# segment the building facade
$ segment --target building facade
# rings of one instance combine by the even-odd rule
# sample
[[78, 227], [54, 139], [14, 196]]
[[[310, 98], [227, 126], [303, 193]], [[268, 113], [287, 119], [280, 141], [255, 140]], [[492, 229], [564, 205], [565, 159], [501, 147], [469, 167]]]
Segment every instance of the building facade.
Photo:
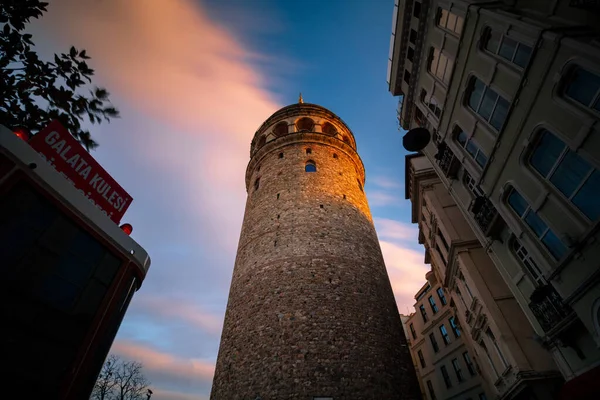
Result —
[[450, 305], [451, 299], [446, 293], [434, 272], [430, 271], [427, 275], [427, 283], [417, 292], [415, 308], [416, 312], [411, 314], [404, 319], [409, 345], [417, 371], [417, 375], [422, 386], [422, 395], [424, 399], [433, 400], [460, 399], [483, 400], [487, 399], [486, 390], [474, 355], [465, 343], [458, 320], [453, 309]]
[[[599, 16], [596, 3], [561, 0], [545, 2], [531, 1], [406, 1], [396, 1], [388, 76], [391, 94], [401, 96], [397, 117], [403, 129], [425, 128], [405, 137], [405, 146], [419, 148], [422, 157], [411, 157], [406, 163], [415, 173], [417, 164], [430, 163], [425, 169], [439, 182], [439, 188], [471, 232], [479, 253], [472, 266], [473, 275], [464, 268], [451, 268], [443, 279], [453, 298], [470, 290], [474, 292], [500, 281], [506, 285], [506, 295], [510, 296], [532, 330], [532, 338], [550, 354], [566, 383], [560, 394], [566, 398], [583, 398], [599, 391], [600, 361], [600, 238], [598, 230], [600, 215], [600, 37], [597, 23]], [[468, 318], [477, 318], [478, 303], [487, 310], [484, 314], [491, 323], [493, 310], [483, 296], [456, 301], [457, 310]], [[492, 342], [505, 343], [507, 338], [499, 325], [492, 337], [483, 332], [488, 351]], [[506, 398], [505, 382], [493, 382], [497, 396]], [[467, 265], [467, 260], [460, 262], [463, 252], [449, 254], [448, 262]], [[412, 193], [410, 200], [422, 207], [420, 195]], [[408, 170], [407, 180], [415, 178]]]
[[281, 109], [268, 118], [255, 134], [251, 147], [251, 158], [246, 171], [247, 201], [210, 399], [307, 399], [419, 399], [419, 388], [363, 187], [365, 179], [364, 168], [356, 149], [354, 135], [341, 119], [323, 107], [300, 102]]

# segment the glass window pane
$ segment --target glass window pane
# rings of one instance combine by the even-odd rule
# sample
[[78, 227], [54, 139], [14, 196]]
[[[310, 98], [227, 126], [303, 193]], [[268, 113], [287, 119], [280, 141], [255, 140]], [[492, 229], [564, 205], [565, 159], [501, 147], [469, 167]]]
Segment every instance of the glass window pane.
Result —
[[474, 159], [476, 155], [478, 150], [479, 150], [476, 144], [471, 140], [467, 143], [466, 149], [470, 155], [471, 155]]
[[495, 105], [498, 96], [492, 89], [486, 88], [479, 110], [477, 110], [478, 112], [485, 120], [489, 120]]
[[507, 37], [503, 37], [503, 38], [498, 54], [502, 57], [510, 61], [514, 60], [512, 59], [514, 54], [518, 43], [515, 41]]
[[436, 71], [436, 75], [439, 79], [443, 80], [444, 76], [444, 72], [448, 61], [448, 59], [445, 55], [441, 54], [440, 53], [440, 58], [437, 70]]
[[492, 31], [490, 31], [487, 40], [485, 48], [489, 51], [495, 54], [497, 53], [499, 44], [500, 42], [501, 36], [498, 32]]
[[552, 175], [550, 180], [565, 196], [570, 197], [590, 171], [592, 167], [582, 158], [572, 151], [568, 150], [564, 158], [561, 160], [559, 165]]
[[547, 177], [549, 173], [562, 153], [565, 147], [564, 143], [554, 135], [548, 131], [544, 131], [530, 159], [530, 163], [535, 170], [539, 172], [542, 176]]
[[543, 238], [542, 241], [543, 243], [554, 257], [557, 259], [561, 259], [567, 252], [567, 248], [559, 238], [555, 235], [553, 231], [549, 230]]
[[476, 111], [480, 101], [482, 95], [485, 89], [485, 86], [481, 80], [475, 78], [473, 83], [473, 87], [469, 98], [469, 105], [472, 109]]
[[468, 138], [467, 139], [467, 134], [463, 131], [461, 129], [457, 136], [457, 140], [463, 147], [466, 143]]
[[429, 69], [431, 73], [435, 74], [437, 70], [437, 67], [439, 62], [439, 58], [440, 52], [437, 48], [433, 47], [432, 49], [431, 47], [431, 56], [430, 65]]
[[597, 76], [581, 68], [577, 68], [573, 73], [566, 90], [566, 95], [586, 106], [590, 106], [593, 99], [600, 86], [600, 76]]
[[36, 290], [36, 294], [43, 300], [57, 308], [64, 310], [70, 309], [74, 301], [80, 293], [81, 289], [61, 279], [55, 275], [52, 275], [44, 280], [40, 287]]
[[439, 26], [445, 27], [447, 23], [448, 15], [448, 11], [444, 9], [440, 9], [441, 11], [440, 13]]
[[496, 130], [500, 131], [505, 121], [508, 112], [509, 104], [505, 99], [499, 96], [498, 100], [491, 119], [490, 123]]
[[595, 170], [578, 192], [574, 197], [572, 201], [590, 220], [595, 221], [600, 218], [600, 208], [599, 204], [600, 194], [600, 171]]
[[454, 31], [456, 23], [457, 17], [456, 15], [451, 12], [449, 12], [448, 15], [448, 19], [446, 27], [449, 30]]
[[459, 16], [457, 16], [456, 26], [455, 27], [454, 32], [458, 34], [461, 34], [463, 26], [463, 18]]
[[527, 46], [523, 44], [519, 44], [514, 58], [514, 63], [519, 66], [523, 68], [525, 68], [529, 61], [532, 51], [531, 47]]
[[446, 66], [444, 74], [442, 80], [447, 84], [449, 83], [453, 67], [453, 60], [449, 59], [448, 58], [448, 62]]
[[547, 228], [546, 224], [535, 212], [529, 211], [525, 217], [525, 221], [530, 228], [535, 232], [538, 237], [542, 237]]
[[483, 152], [481, 151], [480, 150], [475, 159], [478, 164], [483, 168], [487, 163], [487, 158]]
[[512, 209], [521, 217], [523, 216], [525, 212], [529, 205], [525, 199], [514, 189], [508, 197], [508, 202]]

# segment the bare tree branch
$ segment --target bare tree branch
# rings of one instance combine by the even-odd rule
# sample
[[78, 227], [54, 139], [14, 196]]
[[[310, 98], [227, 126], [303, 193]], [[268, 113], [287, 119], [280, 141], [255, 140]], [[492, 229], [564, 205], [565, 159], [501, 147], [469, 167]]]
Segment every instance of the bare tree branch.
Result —
[[93, 391], [91, 399], [96, 400], [145, 400], [148, 398], [149, 388], [149, 383], [143, 374], [143, 367], [141, 363], [134, 361], [124, 361], [114, 355], [110, 355], [102, 369]]

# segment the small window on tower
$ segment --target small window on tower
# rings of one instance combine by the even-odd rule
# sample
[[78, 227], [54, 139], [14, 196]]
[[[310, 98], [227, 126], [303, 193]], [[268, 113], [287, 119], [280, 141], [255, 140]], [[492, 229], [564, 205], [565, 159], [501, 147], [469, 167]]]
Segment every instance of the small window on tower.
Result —
[[280, 122], [274, 127], [273, 131], [274, 135], [279, 137], [288, 133], [288, 126], [287, 122]]
[[317, 171], [316, 166], [317, 165], [313, 162], [315, 161], [308, 161], [305, 166], [305, 172], [315, 172]]
[[284, 156], [284, 154], [283, 153], [279, 153], [279, 157], [281, 160]]
[[260, 179], [261, 178], [257, 178], [255, 181], [254, 185], [255, 191], [259, 189]]
[[358, 186], [361, 191], [363, 191], [363, 187], [360, 181], [361, 180], [357, 180]]
[[309, 148], [306, 149], [306, 154], [311, 154], [312, 152], [313, 151]]

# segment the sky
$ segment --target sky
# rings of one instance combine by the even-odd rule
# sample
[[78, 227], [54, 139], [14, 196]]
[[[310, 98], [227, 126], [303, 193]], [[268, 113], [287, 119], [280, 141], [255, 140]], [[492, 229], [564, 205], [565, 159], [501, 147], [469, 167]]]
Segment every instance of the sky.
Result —
[[387, 91], [386, 72], [394, 0], [307, 0], [303, 1], [245, 0], [50, 0], [49, 12], [30, 27], [41, 56], [67, 50], [71, 45], [86, 49], [96, 73], [94, 84], [108, 88], [113, 104], [120, 110], [121, 118], [92, 128], [91, 133], [101, 146], [92, 154], [134, 199], [123, 220], [134, 225], [132, 237], [148, 251], [153, 263], [141, 289], [136, 293], [111, 350], [122, 357], [142, 361], [156, 400], [208, 399], [244, 210], [246, 195], [244, 177], [253, 133], [275, 110], [297, 101], [301, 91], [305, 102], [320, 104], [340, 116], [354, 132], [359, 153], [365, 165], [367, 176], [365, 188], [400, 313], [413, 311], [414, 295], [425, 282], [424, 250], [417, 242], [418, 227], [410, 222], [410, 202], [404, 199], [404, 151], [396, 117], [397, 100]]

